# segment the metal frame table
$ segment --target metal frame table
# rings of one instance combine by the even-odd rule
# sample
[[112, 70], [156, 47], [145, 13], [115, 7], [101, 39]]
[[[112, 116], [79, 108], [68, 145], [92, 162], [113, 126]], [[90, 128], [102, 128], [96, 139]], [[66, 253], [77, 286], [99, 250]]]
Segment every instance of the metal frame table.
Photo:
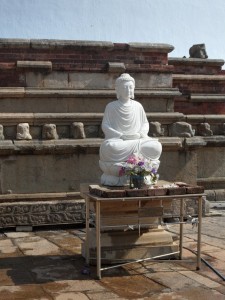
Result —
[[197, 244], [197, 253], [196, 270], [200, 270], [201, 264], [201, 239], [202, 217], [202, 207], [203, 197], [206, 194], [194, 194], [174, 195], [156, 196], [134, 197], [112, 198], [107, 198], [99, 197], [95, 195], [88, 193], [82, 193], [85, 199], [86, 205], [86, 249], [85, 247], [86, 255], [86, 263], [89, 264], [90, 258], [89, 238], [90, 230], [90, 203], [94, 202], [96, 206], [96, 215], [95, 219], [96, 235], [96, 250], [97, 272], [97, 277], [101, 280], [101, 272], [104, 270], [112, 268], [112, 267], [108, 267], [102, 268], [101, 263], [101, 203], [107, 202], [120, 201], [124, 202], [125, 201], [146, 201], [158, 200], [162, 202], [164, 200], [169, 200], [176, 199], [180, 200], [180, 221], [178, 222], [180, 225], [180, 233], [179, 252], [175, 252], [153, 257], [131, 261], [131, 262], [114, 265], [113, 267], [118, 267], [126, 264], [159, 258], [170, 255], [175, 253], [179, 253], [179, 259], [182, 259], [183, 245], [183, 225], [187, 222], [184, 222], [184, 203], [185, 199], [195, 199], [198, 203], [198, 221]]

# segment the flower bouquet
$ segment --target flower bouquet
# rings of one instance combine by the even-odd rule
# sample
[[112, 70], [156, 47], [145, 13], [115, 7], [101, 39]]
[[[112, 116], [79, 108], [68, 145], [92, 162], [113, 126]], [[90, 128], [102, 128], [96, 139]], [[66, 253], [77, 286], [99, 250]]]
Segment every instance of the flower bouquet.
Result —
[[127, 161], [119, 164], [121, 167], [119, 171], [119, 176], [125, 176], [123, 175], [129, 176], [130, 180], [130, 188], [137, 188], [139, 189], [145, 184], [150, 186], [156, 183], [159, 177], [158, 173], [157, 175], [158, 164], [154, 163], [154, 161], [147, 159], [140, 155], [134, 154], [129, 157]]

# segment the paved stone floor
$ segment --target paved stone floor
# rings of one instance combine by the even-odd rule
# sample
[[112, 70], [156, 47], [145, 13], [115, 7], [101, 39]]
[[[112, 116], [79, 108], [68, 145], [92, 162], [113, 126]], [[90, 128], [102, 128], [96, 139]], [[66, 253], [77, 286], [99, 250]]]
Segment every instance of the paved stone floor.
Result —
[[[142, 263], [137, 263], [109, 270], [104, 272], [102, 280], [96, 280], [94, 267], [86, 269], [84, 260], [81, 255], [81, 244], [85, 235], [84, 228], [65, 228], [38, 228], [30, 232], [20, 232], [4, 230], [0, 234], [0, 300], [15, 300], [19, 299], [26, 300], [73, 300], [138, 299], [161, 300], [215, 300], [225, 299], [225, 282], [216, 273], [203, 263], [200, 271], [196, 271], [196, 255], [184, 248], [184, 259], [180, 261], [150, 261]], [[203, 219], [202, 250], [202, 257], [221, 274], [225, 277], [225, 211], [219, 209]], [[187, 224], [184, 231], [184, 246], [190, 249], [196, 249], [196, 229]], [[178, 232], [178, 225], [169, 225], [168, 229], [174, 233]]]

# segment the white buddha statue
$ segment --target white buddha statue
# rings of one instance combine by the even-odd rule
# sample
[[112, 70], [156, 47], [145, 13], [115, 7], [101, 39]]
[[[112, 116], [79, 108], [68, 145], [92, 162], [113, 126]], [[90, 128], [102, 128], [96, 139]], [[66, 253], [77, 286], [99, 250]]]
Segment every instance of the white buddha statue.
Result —
[[134, 97], [135, 80], [128, 74], [124, 72], [116, 81], [116, 87], [117, 99], [106, 106], [102, 123], [102, 129], [105, 135], [105, 139], [101, 145], [100, 150], [100, 159], [99, 164], [103, 173], [101, 177], [101, 184], [112, 186], [122, 186], [126, 184], [127, 180], [126, 176], [119, 176], [120, 167], [117, 163], [123, 163], [134, 153], [139, 154], [148, 159], [153, 160], [157, 170], [159, 166], [159, 160], [162, 150], [161, 143], [156, 139], [148, 136], [149, 124], [144, 110], [141, 104], [133, 99]]

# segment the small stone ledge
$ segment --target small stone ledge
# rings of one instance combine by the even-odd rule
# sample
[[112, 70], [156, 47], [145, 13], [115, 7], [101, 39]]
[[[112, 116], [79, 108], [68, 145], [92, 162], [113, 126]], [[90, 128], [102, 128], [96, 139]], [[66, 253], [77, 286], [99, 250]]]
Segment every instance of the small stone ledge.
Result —
[[105, 49], [110, 50], [121, 48], [124, 50], [129, 49], [129, 51], [157, 52], [160, 53], [168, 53], [174, 50], [174, 46], [169, 44], [157, 43], [136, 43], [120, 44], [107, 41], [96, 41], [74, 40], [68, 40], [46, 39], [8, 39], [2, 38], [0, 41], [0, 48], [10, 48], [33, 49], [47, 49], [51, 50], [58, 49], [86, 49], [84, 48], [92, 49], [101, 48]]
[[118, 73], [122, 72], [121, 73], [125, 71], [126, 69], [125, 65], [124, 63], [114, 62], [108, 62], [107, 65], [107, 69], [109, 73]]
[[1, 38], [0, 41], [0, 48], [15, 48], [26, 49], [30, 48], [30, 40], [28, 39], [13, 39]]
[[[104, 139], [98, 138], [87, 138], [85, 139], [70, 139], [48, 140], [6, 140], [0, 141], [0, 155], [21, 154], [28, 154], [32, 155], [45, 154], [91, 154], [98, 154], [100, 146]], [[196, 137], [189, 138], [169, 137], [160, 137], [159, 140], [162, 143], [164, 150], [168, 151], [171, 150], [178, 150], [193, 149], [201, 147], [210, 146], [225, 146], [225, 137], [219, 135], [217, 139], [215, 139], [212, 137]]]
[[187, 138], [185, 140], [185, 148], [191, 149], [192, 148], [199, 148], [203, 147], [207, 145], [207, 143], [203, 137], [201, 137], [195, 136], [197, 137], [193, 137]]
[[174, 137], [163, 137], [158, 140], [162, 143], [164, 151], [165, 150], [179, 150], [183, 149], [184, 138]]
[[43, 49], [53, 49], [72, 48], [91, 47], [96, 48], [96, 47], [113, 49], [113, 44], [112, 42], [100, 41], [89, 41], [69, 40], [65, 40], [43, 39], [0, 39], [0, 47], [3, 48], [7, 47], [8, 48], [22, 48]]
[[[23, 123], [25, 122], [32, 126], [33, 125], [42, 125], [46, 123], [56, 123], [56, 125], [68, 125], [68, 124], [76, 121], [79, 122], [83, 122], [88, 121], [88, 123], [96, 122], [100, 123], [103, 117], [103, 113], [1, 113], [0, 118], [0, 124], [5, 125], [16, 125], [19, 123]], [[147, 113], [147, 118], [151, 121], [159, 121], [163, 124], [168, 124], [182, 120], [186, 117], [181, 113], [173, 113]]]
[[186, 115], [185, 118], [187, 122], [196, 123], [209, 122], [207, 123], [214, 124], [225, 123], [225, 115]]
[[[2, 87], [4, 88], [0, 88], [0, 98], [42, 98], [47, 97], [80, 98], [91, 98], [89, 97], [96, 98], [94, 97], [102, 98], [106, 98], [110, 97], [112, 98], [116, 98], [116, 93], [114, 89], [89, 90], [85, 89], [81, 90], [69, 89], [52, 89], [30, 88], [15, 88], [17, 87], [8, 88]], [[170, 98], [180, 96], [181, 94], [177, 88], [156, 88], [152, 89], [136, 89], [135, 94], [136, 98], [141, 97], [149, 97]]]
[[15, 152], [18, 154], [75, 154], [91, 154], [89, 153], [95, 154], [99, 153], [99, 147], [103, 140], [98, 138], [94, 139], [90, 138], [86, 139], [75, 140], [71, 139], [51, 140], [45, 140], [39, 141], [41, 140], [21, 141], [14, 141], [15, 148]]
[[208, 136], [206, 137], [202, 137], [206, 143], [206, 146], [211, 147], [225, 147], [225, 136]]
[[7, 202], [13, 203], [14, 202], [20, 202], [38, 201], [42, 202], [47, 201], [51, 201], [56, 200], [54, 201], [67, 200], [81, 200], [81, 197], [79, 192], [61, 192], [59, 193], [42, 193], [22, 194], [0, 194], [0, 204]]
[[178, 113], [174, 112], [175, 113], [146, 113], [148, 119], [152, 122], [156, 121], [161, 123], [162, 124], [169, 124], [180, 121], [184, 121], [185, 117], [186, 116], [182, 113]]
[[[12, 141], [8, 140], [0, 142], [0, 155], [15, 154], [28, 154], [32, 155], [45, 154], [77, 154], [75, 153], [84, 154], [88, 154], [90, 153], [95, 154], [99, 154], [99, 148], [104, 139], [98, 138], [87, 138], [85, 139], [71, 139], [49, 140], [16, 140]], [[164, 150], [179, 150], [184, 149], [184, 143], [185, 139], [177, 137], [163, 137], [158, 139], [162, 143]], [[199, 139], [195, 139], [198, 141], [192, 143], [192, 147], [195, 147], [199, 146]]]
[[224, 60], [220, 59], [209, 59], [191, 58], [183, 58], [171, 57], [169, 58], [168, 59], [168, 64], [171, 65], [182, 65], [199, 66], [206, 65], [212, 67], [212, 66], [216, 66], [220, 67], [224, 65]]
[[186, 81], [223, 81], [225, 80], [225, 76], [223, 75], [192, 75], [176, 74], [172, 74], [173, 80]]
[[52, 62], [48, 61], [17, 61], [17, 68], [24, 69], [32, 69], [39, 70], [52, 71]]
[[114, 44], [112, 42], [102, 41], [94, 41], [74, 40], [64, 40], [44, 39], [31, 39], [30, 42], [30, 47], [33, 49], [82, 49], [87, 48], [91, 49], [102, 48], [106, 49], [111, 50], [114, 48]]
[[209, 102], [225, 102], [225, 94], [191, 94], [189, 98], [189, 102], [195, 102], [193, 103], [200, 102], [204, 102], [202, 103]]
[[8, 88], [4, 87], [2, 88], [0, 88], [0, 98], [24, 98], [25, 94], [25, 88], [23, 87], [11, 87], [13, 88], [7, 87]]
[[2, 38], [4, 39], [0, 39], [0, 48], [9, 48], [30, 49], [50, 49], [48, 50], [57, 49], [72, 49], [88, 47], [89, 48], [105, 48], [110, 50], [113, 49], [114, 45], [112, 42], [100, 41], [87, 41], [69, 40], [65, 40], [43, 39], [6, 39]]
[[170, 45], [171, 44], [155, 43], [129, 43], [128, 46], [130, 51], [135, 51], [139, 50], [143, 52], [151, 52], [164, 53], [168, 53], [174, 50], [174, 46]]

